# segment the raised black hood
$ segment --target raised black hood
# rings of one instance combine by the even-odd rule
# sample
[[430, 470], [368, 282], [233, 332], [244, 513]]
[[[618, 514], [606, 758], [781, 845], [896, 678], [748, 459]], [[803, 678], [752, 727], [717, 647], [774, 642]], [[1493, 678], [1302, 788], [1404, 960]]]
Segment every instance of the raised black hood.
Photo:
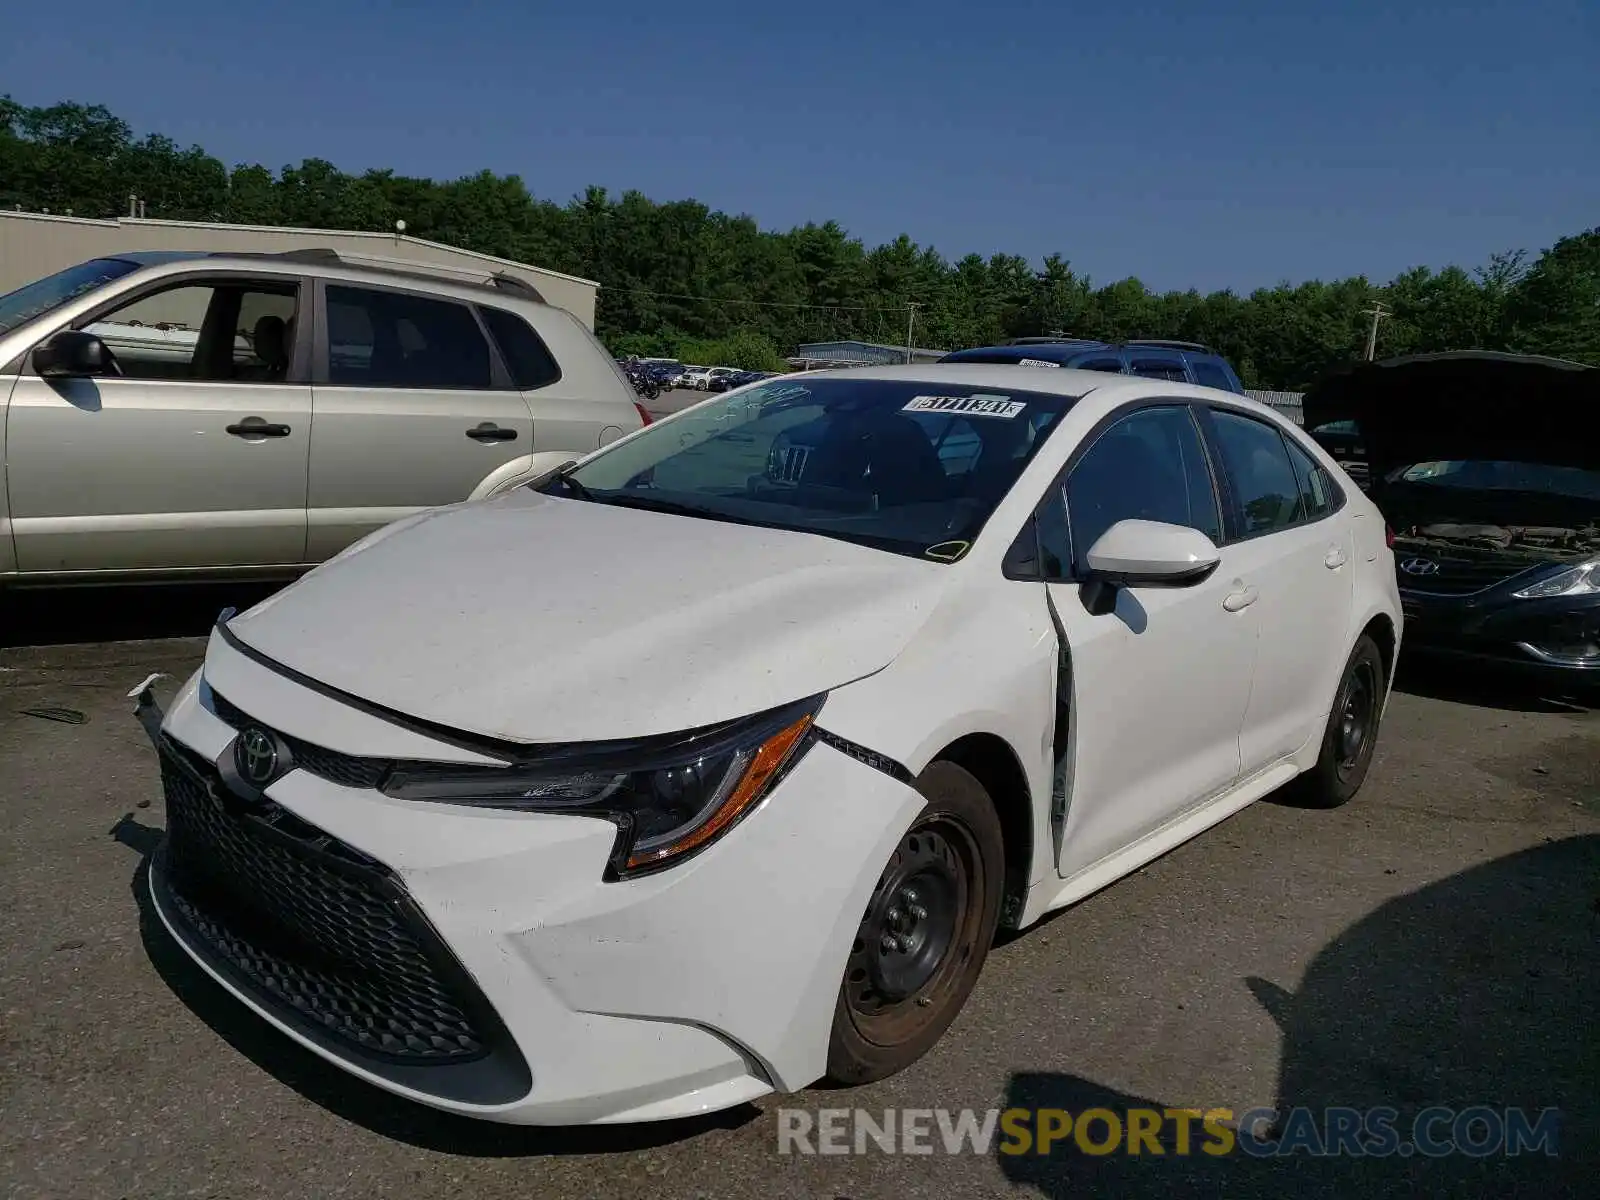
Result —
[[1375, 483], [1397, 466], [1433, 460], [1487, 459], [1600, 469], [1600, 370], [1559, 359], [1476, 351], [1408, 356], [1354, 365], [1330, 374], [1311, 388], [1303, 399], [1304, 424], [1309, 430], [1329, 422], [1354, 419], [1360, 426], [1371, 477]]
[[1493, 461], [1600, 472], [1600, 370], [1562, 360], [1484, 352], [1418, 355], [1357, 365], [1326, 377], [1304, 397], [1304, 419], [1309, 429], [1337, 419], [1358, 421], [1366, 453], [1371, 494], [1396, 533], [1396, 552], [1436, 556], [1436, 567], [1465, 587], [1522, 570], [1532, 563], [1574, 561], [1600, 552], [1600, 498], [1587, 483], [1548, 475], [1544, 484], [1525, 490], [1504, 486], [1441, 486], [1388, 478], [1396, 468], [1442, 460]]

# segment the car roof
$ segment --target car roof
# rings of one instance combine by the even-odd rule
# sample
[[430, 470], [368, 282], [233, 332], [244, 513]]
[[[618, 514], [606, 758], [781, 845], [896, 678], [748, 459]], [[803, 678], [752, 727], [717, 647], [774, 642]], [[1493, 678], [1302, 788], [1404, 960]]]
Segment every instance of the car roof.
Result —
[[376, 262], [322, 248], [309, 248], [280, 252], [221, 251], [140, 251], [108, 253], [97, 257], [136, 263], [142, 268], [176, 270], [201, 264], [221, 270], [255, 272], [264, 271], [297, 275], [310, 274], [338, 282], [417, 287], [471, 302], [481, 302], [491, 294], [500, 302], [518, 302], [548, 306], [541, 293], [525, 279], [499, 271], [470, 271], [465, 279], [453, 268], [423, 263]]

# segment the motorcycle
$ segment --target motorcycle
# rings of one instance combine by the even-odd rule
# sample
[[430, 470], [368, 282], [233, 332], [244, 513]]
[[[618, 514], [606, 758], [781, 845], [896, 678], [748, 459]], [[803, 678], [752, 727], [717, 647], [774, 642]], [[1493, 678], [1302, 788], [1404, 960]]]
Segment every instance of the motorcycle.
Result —
[[660, 394], [660, 387], [654, 378], [649, 374], [641, 370], [631, 369], [626, 372], [633, 387], [637, 394], [643, 398], [651, 400], [658, 398]]

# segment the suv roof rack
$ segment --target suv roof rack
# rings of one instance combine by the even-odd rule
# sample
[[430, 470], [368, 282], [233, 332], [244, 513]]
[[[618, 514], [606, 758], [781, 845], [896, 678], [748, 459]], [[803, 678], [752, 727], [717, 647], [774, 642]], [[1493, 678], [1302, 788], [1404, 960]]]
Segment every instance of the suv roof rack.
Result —
[[1030, 336], [1008, 339], [1005, 344], [1016, 346], [1061, 344], [1106, 345], [1102, 340], [1075, 337], [1059, 336]]
[[1209, 354], [1216, 354], [1215, 350], [1206, 345], [1194, 342], [1168, 339], [1137, 338], [1129, 340], [1126, 345], [1131, 346], [1150, 347], [1191, 351]]
[[282, 261], [351, 266], [405, 278], [439, 280], [512, 293], [543, 303], [545, 299], [536, 287], [526, 280], [502, 270], [481, 270], [442, 264], [348, 254], [326, 247], [306, 247], [274, 252], [214, 252], [213, 257], [268, 258]]

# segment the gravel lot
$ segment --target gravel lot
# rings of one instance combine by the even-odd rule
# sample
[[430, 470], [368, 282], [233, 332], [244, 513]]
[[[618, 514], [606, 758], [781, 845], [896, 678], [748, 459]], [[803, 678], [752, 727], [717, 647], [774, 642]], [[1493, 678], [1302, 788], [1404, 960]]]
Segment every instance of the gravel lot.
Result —
[[[1301, 1160], [1187, 1157], [779, 1157], [775, 1098], [704, 1122], [614, 1130], [520, 1130], [453, 1120], [365, 1088], [279, 1037], [224, 996], [167, 941], [139, 900], [142, 864], [164, 825], [154, 760], [122, 695], [150, 670], [186, 675], [200, 660], [199, 634], [222, 602], [253, 602], [249, 588], [147, 593], [19, 598], [0, 629], [0, 792], [0, 1181], [16, 1197], [97, 1197], [788, 1197], [1295, 1195], [1595, 1195], [1600, 1066], [1600, 713], [1497, 691], [1474, 695], [1460, 680], [1407, 676], [1391, 707], [1367, 790], [1343, 811], [1314, 814], [1267, 802], [997, 949], [965, 1014], [933, 1054], [903, 1076], [851, 1093], [813, 1091], [780, 1103], [800, 1107], [1189, 1106], [1390, 1105], [1408, 1112], [1428, 1104], [1558, 1106], [1566, 1113], [1559, 1158]], [[46, 704], [80, 710], [81, 726], [23, 714]], [[159, 606], [158, 616], [132, 616], [134, 604]]]

